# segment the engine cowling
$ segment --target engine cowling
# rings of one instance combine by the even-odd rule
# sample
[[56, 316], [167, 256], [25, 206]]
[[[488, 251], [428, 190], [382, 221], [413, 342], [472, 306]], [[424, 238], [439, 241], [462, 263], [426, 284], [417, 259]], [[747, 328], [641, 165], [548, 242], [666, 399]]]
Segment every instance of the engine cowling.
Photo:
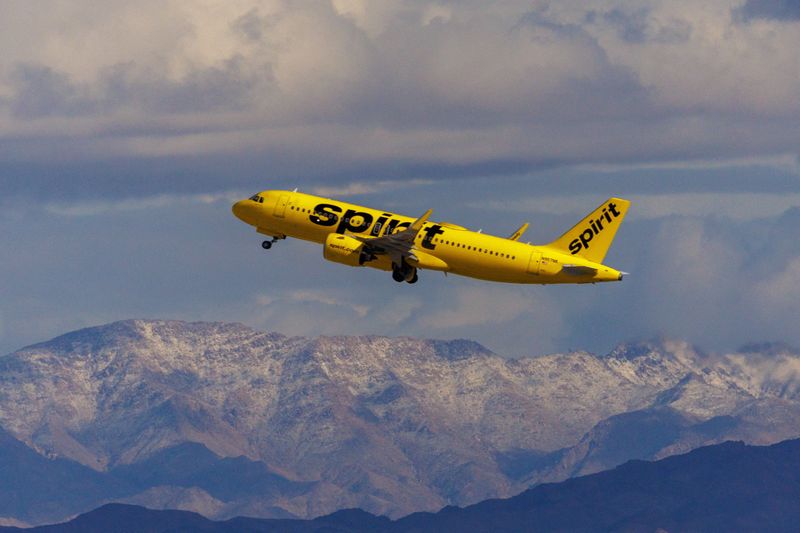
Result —
[[325, 259], [334, 262], [356, 267], [362, 266], [367, 262], [374, 258], [364, 248], [364, 244], [361, 242], [348, 236], [336, 233], [332, 233], [327, 236], [323, 249], [323, 255]]

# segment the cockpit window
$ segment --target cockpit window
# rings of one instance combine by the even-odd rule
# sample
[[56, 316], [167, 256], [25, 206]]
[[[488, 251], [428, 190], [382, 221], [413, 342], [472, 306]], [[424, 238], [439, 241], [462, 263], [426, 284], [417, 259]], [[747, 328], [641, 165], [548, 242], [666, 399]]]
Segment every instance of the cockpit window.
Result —
[[259, 203], [263, 203], [264, 199], [258, 194], [252, 195], [249, 199]]

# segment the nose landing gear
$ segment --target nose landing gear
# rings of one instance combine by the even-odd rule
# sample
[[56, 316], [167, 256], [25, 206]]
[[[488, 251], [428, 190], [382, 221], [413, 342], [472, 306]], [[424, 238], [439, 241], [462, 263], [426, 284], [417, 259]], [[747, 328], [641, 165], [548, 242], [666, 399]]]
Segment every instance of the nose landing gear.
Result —
[[275, 242], [284, 238], [286, 237], [272, 237], [272, 239], [270, 240], [266, 240], [261, 243], [262, 248], [265, 250], [269, 250]]

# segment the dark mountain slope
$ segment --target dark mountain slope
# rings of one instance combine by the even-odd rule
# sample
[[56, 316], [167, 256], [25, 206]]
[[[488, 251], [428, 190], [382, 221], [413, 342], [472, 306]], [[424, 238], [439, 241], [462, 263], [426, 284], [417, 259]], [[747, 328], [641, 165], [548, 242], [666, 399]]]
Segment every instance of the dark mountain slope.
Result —
[[111, 479], [107, 476], [75, 462], [63, 459], [48, 459], [42, 456], [0, 428], [0, 516], [15, 516], [24, 521], [46, 517], [53, 519], [75, 511], [79, 512], [88, 510], [104, 499], [118, 497], [136, 492], [133, 488], [123, 480]]
[[[797, 531], [800, 523], [800, 440], [792, 440], [766, 447], [756, 447], [734, 442], [700, 448], [689, 453], [655, 462], [631, 461], [613, 470], [569, 480], [561, 483], [541, 485], [510, 499], [485, 501], [465, 508], [448, 507], [437, 513], [417, 513], [395, 521], [357, 510], [342, 511], [310, 521], [235, 518], [226, 522], [213, 522], [193, 513], [169, 511], [152, 511], [133, 506], [109, 505], [77, 518], [69, 523], [26, 530], [31, 532], [114, 531], [199, 531], [378, 532], [430, 532], [453, 531], [488, 532], [635, 532], [672, 531], [689, 532], [748, 531], [769, 532]], [[11, 527], [0, 531], [19, 531]]]
[[418, 513], [400, 520], [395, 525], [397, 531], [451, 531], [468, 529], [473, 531], [654, 531], [659, 528], [668, 531], [797, 531], [800, 523], [800, 439], [765, 447], [754, 447], [735, 442], [700, 448], [689, 453], [655, 462], [631, 461], [610, 471], [573, 479], [561, 483], [542, 485], [510, 499], [486, 501], [463, 509], [449, 507], [435, 514]]

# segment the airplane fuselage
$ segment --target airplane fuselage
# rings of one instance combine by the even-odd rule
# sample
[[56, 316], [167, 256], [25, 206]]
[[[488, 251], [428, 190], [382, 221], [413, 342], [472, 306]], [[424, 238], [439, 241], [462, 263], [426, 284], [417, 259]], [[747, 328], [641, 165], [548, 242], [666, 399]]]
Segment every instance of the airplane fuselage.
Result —
[[[576, 253], [547, 246], [538, 246], [470, 230], [454, 224], [426, 221], [414, 237], [413, 255], [409, 261], [414, 268], [433, 270], [497, 282], [536, 284], [565, 283], [589, 283], [621, 280], [622, 273], [603, 264], [587, 260]], [[250, 199], [237, 202], [233, 209], [235, 216], [256, 228], [259, 233], [277, 238], [291, 237], [322, 244], [326, 247], [326, 258], [336, 253], [337, 239], [356, 237], [362, 240], [395, 234], [409, 228], [416, 219], [387, 211], [377, 210], [340, 201], [292, 191], [272, 190], [259, 193]], [[397, 266], [387, 254], [378, 254], [362, 265], [390, 271]], [[587, 228], [585, 235], [598, 231], [596, 223], [593, 230]], [[611, 214], [602, 213], [612, 222]]]

